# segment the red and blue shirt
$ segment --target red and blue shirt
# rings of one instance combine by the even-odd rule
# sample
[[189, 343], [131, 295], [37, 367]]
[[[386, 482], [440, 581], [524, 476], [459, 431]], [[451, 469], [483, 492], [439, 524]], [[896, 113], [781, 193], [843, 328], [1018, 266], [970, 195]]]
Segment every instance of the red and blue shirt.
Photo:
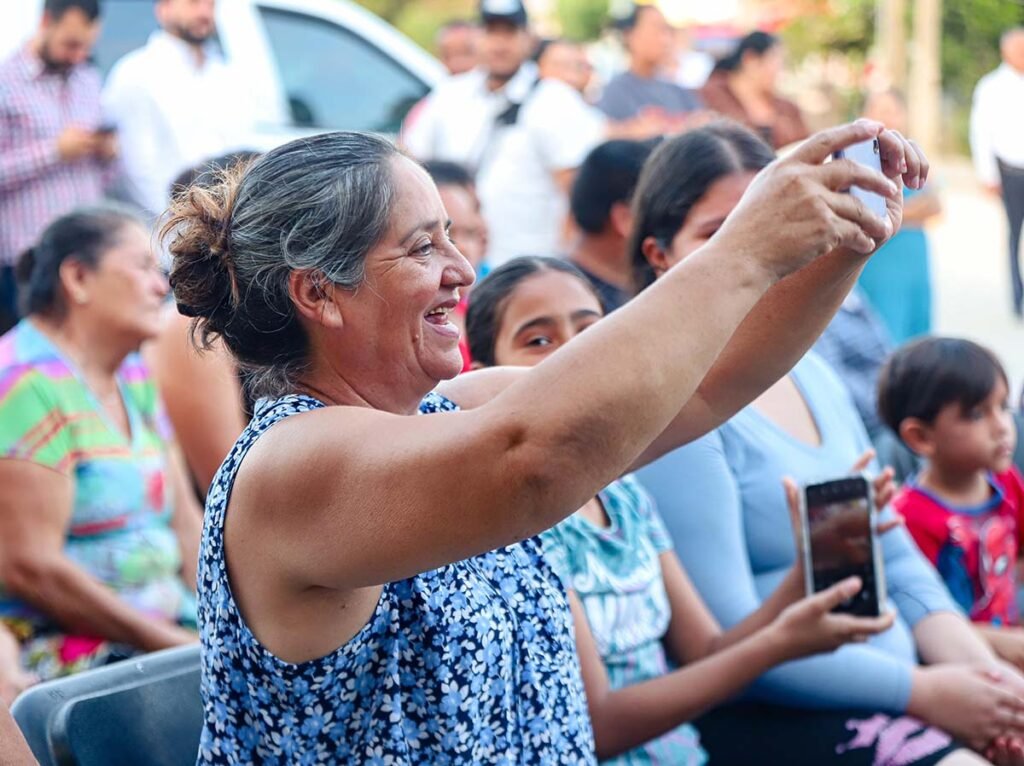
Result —
[[993, 492], [990, 499], [979, 506], [971, 508], [953, 508], [939, 497], [910, 482], [894, 500], [893, 507], [905, 518], [907, 528], [921, 550], [937, 569], [954, 598], [973, 621], [1001, 625], [1016, 625], [1019, 619], [1016, 598], [1016, 569], [1022, 529], [1021, 514], [1024, 509], [1024, 479], [1015, 467], [1005, 472], [987, 476]]

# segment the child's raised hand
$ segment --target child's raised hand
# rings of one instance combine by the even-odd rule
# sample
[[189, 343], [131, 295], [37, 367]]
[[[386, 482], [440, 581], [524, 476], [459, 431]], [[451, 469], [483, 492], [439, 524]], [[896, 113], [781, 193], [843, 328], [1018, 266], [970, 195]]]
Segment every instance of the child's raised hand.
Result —
[[833, 609], [856, 595], [862, 587], [862, 581], [854, 576], [791, 605], [779, 615], [770, 628], [777, 638], [786, 658], [793, 659], [819, 653], [832, 651], [847, 643], [865, 641], [871, 636], [885, 631], [892, 627], [896, 616], [890, 611], [878, 617], [861, 617], [840, 613], [832, 613]]

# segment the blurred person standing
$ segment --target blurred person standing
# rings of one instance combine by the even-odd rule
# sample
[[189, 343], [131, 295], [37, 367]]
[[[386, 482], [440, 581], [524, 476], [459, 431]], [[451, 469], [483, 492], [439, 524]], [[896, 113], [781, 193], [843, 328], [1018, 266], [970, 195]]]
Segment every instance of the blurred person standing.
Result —
[[465, 20], [455, 20], [445, 24], [439, 29], [436, 39], [436, 46], [438, 58], [450, 75], [456, 75], [471, 71], [478, 65], [479, 57], [479, 43], [480, 29], [475, 23]]
[[18, 318], [14, 269], [16, 257], [32, 244], [50, 221], [80, 205], [98, 201], [103, 196], [106, 164], [115, 156], [116, 143], [112, 134], [101, 131], [100, 74], [87, 62], [99, 31], [99, 0], [45, 0], [40, 28], [34, 38], [0, 65], [0, 335], [13, 325]]
[[103, 95], [105, 112], [117, 125], [123, 158], [127, 197], [154, 218], [160, 215], [168, 205], [171, 182], [183, 171], [206, 159], [244, 148], [256, 117], [244, 77], [230, 66], [215, 42], [215, 0], [156, 0], [155, 13], [162, 29], [153, 33], [144, 47], [126, 55], [112, 69]]
[[584, 96], [593, 76], [593, 69], [586, 51], [580, 43], [564, 38], [550, 38], [540, 41], [534, 57], [537, 64], [539, 77], [543, 79], [554, 79], [562, 81]]
[[[902, 227], [866, 266], [859, 280], [860, 287], [884, 324], [893, 343], [898, 346], [913, 338], [930, 333], [932, 326], [932, 288], [930, 244], [924, 227], [928, 221], [941, 213], [941, 202], [933, 184], [918, 190], [904, 188], [904, 215]], [[870, 95], [864, 107], [864, 116], [902, 133], [906, 132], [908, 119], [905, 101], [898, 91], [888, 90]]]
[[597, 106], [612, 120], [623, 121], [642, 116], [657, 115], [666, 121], [666, 128], [684, 126], [690, 116], [702, 109], [702, 101], [695, 92], [682, 87], [665, 77], [664, 67], [675, 53], [675, 31], [656, 5], [637, 5], [621, 24], [629, 60], [628, 69], [612, 78], [605, 87]]
[[1024, 284], [1022, 280], [1020, 262], [1020, 242], [1024, 217], [1024, 85], [1024, 27], [1017, 27], [1004, 33], [1001, 42], [1002, 65], [979, 81], [974, 93], [970, 127], [970, 141], [977, 175], [988, 190], [1002, 198], [1009, 224], [1009, 248], [1013, 309], [1018, 318], [1024, 316]]
[[526, 12], [520, 0], [482, 0], [481, 64], [477, 69], [452, 78], [438, 86], [417, 111], [415, 119], [407, 122], [401, 138], [411, 154], [420, 160], [448, 160], [472, 169], [491, 240], [486, 260], [493, 267], [521, 254], [553, 255], [560, 251], [568, 206], [567, 195], [574, 173], [589, 150], [603, 138], [606, 127], [602, 115], [587, 105], [579, 93], [557, 79], [540, 80], [535, 62], [529, 60], [533, 45]]
[[[427, 161], [423, 166], [436, 185], [441, 201], [450, 219], [448, 236], [472, 267], [478, 280], [488, 271], [484, 260], [487, 252], [488, 232], [472, 177], [466, 168], [456, 163], [444, 161]], [[469, 295], [472, 288], [472, 284], [463, 287], [458, 291], [459, 301], [449, 318], [460, 330], [459, 348], [463, 358], [463, 372], [471, 369], [471, 357], [465, 329]]]
[[631, 202], [643, 165], [657, 144], [657, 140], [635, 141], [618, 139], [605, 142], [594, 149], [585, 159], [575, 180], [570, 198], [571, 217], [579, 231], [566, 256], [587, 278], [600, 298], [606, 314], [620, 307], [632, 296], [632, 269], [627, 249], [633, 221]]
[[718, 63], [701, 92], [704, 101], [709, 109], [747, 125], [776, 149], [783, 147], [805, 138], [810, 135], [799, 109], [794, 103], [780, 96], [777, 91], [777, 81], [785, 60], [779, 39], [765, 32], [755, 31], [740, 39], [733, 53]]

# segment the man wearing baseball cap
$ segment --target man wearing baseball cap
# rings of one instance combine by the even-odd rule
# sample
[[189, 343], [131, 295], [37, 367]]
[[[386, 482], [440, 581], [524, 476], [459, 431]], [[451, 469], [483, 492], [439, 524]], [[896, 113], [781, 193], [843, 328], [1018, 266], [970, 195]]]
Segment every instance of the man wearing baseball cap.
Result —
[[530, 59], [534, 41], [528, 27], [528, 16], [521, 0], [481, 0], [480, 65], [472, 71], [447, 79], [427, 98], [401, 136], [407, 149], [420, 160], [444, 160], [462, 163], [475, 173], [478, 193], [491, 236], [487, 261], [493, 267], [519, 255], [556, 255], [563, 251], [562, 235], [568, 207], [567, 194], [574, 172], [589, 151], [605, 137], [605, 118], [583, 100], [580, 94], [561, 81], [539, 79], [536, 66]]

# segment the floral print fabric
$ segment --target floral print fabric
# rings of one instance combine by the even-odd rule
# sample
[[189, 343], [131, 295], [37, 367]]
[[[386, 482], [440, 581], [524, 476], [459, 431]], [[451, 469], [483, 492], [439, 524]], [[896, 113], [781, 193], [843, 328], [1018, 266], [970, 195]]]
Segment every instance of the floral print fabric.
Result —
[[[202, 764], [462, 764], [594, 764], [594, 747], [566, 600], [559, 580], [547, 566], [536, 538], [385, 585], [376, 610], [360, 632], [330, 655], [300, 664], [284, 663], [259, 644], [240, 615], [233, 598], [224, 563], [223, 528], [230, 491], [240, 463], [259, 436], [282, 418], [325, 406], [311, 397], [295, 395], [258, 404], [256, 414], [216, 477], [207, 504], [199, 578], [199, 617], [202, 646], [202, 685], [205, 719], [198, 762]], [[420, 408], [426, 413], [457, 409], [449, 400], [432, 394]]]

